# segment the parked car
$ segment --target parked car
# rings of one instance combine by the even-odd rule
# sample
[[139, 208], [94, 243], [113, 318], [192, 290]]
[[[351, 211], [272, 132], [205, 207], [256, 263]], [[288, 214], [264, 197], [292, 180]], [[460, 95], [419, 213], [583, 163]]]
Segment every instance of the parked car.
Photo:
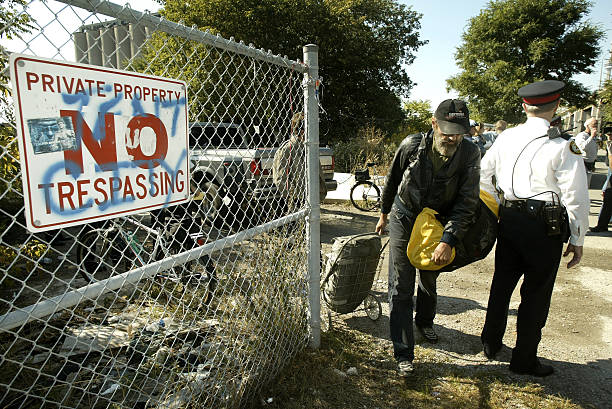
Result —
[[[206, 223], [228, 223], [228, 219], [243, 218], [248, 217], [249, 211], [259, 211], [267, 204], [280, 202], [280, 194], [273, 182], [272, 172], [274, 155], [283, 140], [271, 132], [266, 132], [262, 127], [251, 126], [248, 133], [240, 124], [230, 123], [196, 122], [191, 124], [189, 137], [192, 189], [195, 190], [194, 200], [199, 202], [200, 215]], [[320, 148], [320, 161], [328, 191], [335, 190], [338, 184], [334, 179], [334, 161], [332, 148], [324, 146]]]

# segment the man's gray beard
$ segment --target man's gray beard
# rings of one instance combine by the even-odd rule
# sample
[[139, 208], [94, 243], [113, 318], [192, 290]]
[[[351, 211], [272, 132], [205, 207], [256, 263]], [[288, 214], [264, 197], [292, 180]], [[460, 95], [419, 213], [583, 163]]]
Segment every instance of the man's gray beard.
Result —
[[434, 135], [434, 146], [437, 151], [443, 156], [448, 157], [452, 157], [456, 151], [458, 147], [458, 143], [456, 144], [451, 144], [443, 143], [442, 138], [436, 135]]

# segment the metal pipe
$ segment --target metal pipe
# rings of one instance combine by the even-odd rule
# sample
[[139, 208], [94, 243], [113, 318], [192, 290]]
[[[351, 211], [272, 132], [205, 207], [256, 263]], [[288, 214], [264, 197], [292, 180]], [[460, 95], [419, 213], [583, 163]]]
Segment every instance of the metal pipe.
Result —
[[316, 90], [318, 78], [318, 45], [310, 44], [303, 47], [304, 60], [308, 67], [308, 72], [304, 74], [305, 93], [304, 97], [306, 137], [307, 159], [307, 178], [309, 209], [307, 220], [308, 265], [309, 277], [310, 334], [310, 347], [317, 350], [320, 346], [320, 330], [321, 326], [320, 309], [320, 220], [319, 185], [319, 116]]
[[182, 252], [133, 270], [93, 283], [27, 307], [0, 316], [0, 330], [6, 331], [15, 328], [33, 320], [45, 317], [67, 308], [74, 306], [85, 300], [94, 300], [107, 292], [118, 289], [127, 284], [135, 284], [144, 278], [152, 277], [161, 272], [228, 247], [232, 247], [238, 242], [250, 239], [258, 235], [272, 230], [281, 226], [304, 218], [309, 211], [304, 209], [297, 212], [258, 226], [237, 233], [193, 249]]

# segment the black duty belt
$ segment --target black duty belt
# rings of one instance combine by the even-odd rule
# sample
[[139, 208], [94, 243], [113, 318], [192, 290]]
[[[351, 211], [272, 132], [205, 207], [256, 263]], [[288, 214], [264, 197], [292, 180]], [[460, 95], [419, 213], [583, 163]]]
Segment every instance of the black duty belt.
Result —
[[525, 200], [504, 200], [502, 206], [508, 208], [523, 211], [527, 211], [527, 201]]
[[[502, 199], [502, 206], [509, 209], [513, 209], [522, 212], [526, 213], [533, 217], [539, 217], [544, 215], [544, 211], [545, 207], [554, 205], [550, 202], [530, 199], [528, 200], [508, 200]], [[563, 207], [561, 211], [566, 211]]]
[[[513, 209], [523, 213], [534, 219], [543, 220], [546, 225], [548, 236], [559, 236], [565, 242], [569, 236], [569, 228], [566, 210], [561, 204], [530, 199], [526, 200], [515, 200], [511, 201], [503, 199], [502, 204], [503, 208]], [[503, 219], [503, 211], [502, 216]]]

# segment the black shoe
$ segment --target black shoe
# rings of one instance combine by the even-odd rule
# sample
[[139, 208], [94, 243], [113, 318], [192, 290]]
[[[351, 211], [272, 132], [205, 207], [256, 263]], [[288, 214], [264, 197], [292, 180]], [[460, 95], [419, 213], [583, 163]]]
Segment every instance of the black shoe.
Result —
[[596, 227], [591, 227], [590, 226], [589, 231], [593, 233], [608, 232], [608, 231], [607, 227], [602, 227], [594, 226]]
[[417, 328], [423, 337], [429, 342], [434, 343], [438, 342], [438, 336], [433, 329], [433, 327], [422, 327], [415, 324]]
[[489, 359], [493, 360], [497, 354], [501, 349], [501, 346], [493, 349], [492, 345], [487, 342], [483, 342], [483, 349], [485, 356]]
[[554, 373], [554, 368], [549, 365], [544, 365], [537, 361], [535, 365], [529, 368], [525, 368], [514, 366], [510, 364], [509, 370], [517, 374], [524, 375], [530, 375], [538, 377], [545, 377], [550, 375]]

